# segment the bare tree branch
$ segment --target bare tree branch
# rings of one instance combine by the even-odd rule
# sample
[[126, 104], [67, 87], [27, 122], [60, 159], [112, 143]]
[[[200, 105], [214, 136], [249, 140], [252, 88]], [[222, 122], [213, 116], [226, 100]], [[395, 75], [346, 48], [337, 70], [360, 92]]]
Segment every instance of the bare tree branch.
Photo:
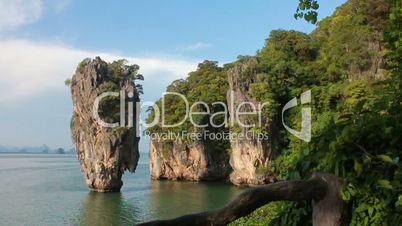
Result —
[[[165, 226], [169, 225], [182, 226], [223, 226], [239, 218], [249, 214], [258, 208], [270, 202], [282, 200], [293, 201], [312, 200], [316, 201], [324, 199], [327, 195], [328, 187], [328, 180], [337, 180], [336, 176], [324, 174], [315, 174], [311, 179], [302, 181], [285, 181], [251, 188], [245, 191], [223, 208], [205, 212], [186, 215], [174, 219], [166, 220], [161, 220], [140, 224], [138, 226]], [[339, 197], [336, 193], [335, 195], [331, 195], [331, 197]]]

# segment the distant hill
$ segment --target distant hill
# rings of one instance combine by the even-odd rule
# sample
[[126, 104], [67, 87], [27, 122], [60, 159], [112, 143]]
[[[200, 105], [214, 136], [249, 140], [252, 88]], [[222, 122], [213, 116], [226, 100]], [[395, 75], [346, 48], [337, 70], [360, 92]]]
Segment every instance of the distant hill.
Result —
[[30, 146], [16, 147], [4, 146], [0, 145], [0, 153], [48, 153], [67, 154], [73, 154], [75, 153], [75, 149], [73, 148], [66, 150], [62, 148], [52, 149], [48, 146], [47, 145], [37, 146]]

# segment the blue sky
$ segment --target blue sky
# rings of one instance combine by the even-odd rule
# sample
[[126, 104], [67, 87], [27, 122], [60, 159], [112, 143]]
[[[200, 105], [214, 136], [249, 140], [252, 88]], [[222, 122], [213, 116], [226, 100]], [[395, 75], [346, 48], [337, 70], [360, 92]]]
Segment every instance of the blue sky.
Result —
[[[269, 0], [214, 0], [169, 0], [123, 0], [117, 1], [95, 0], [0, 0], [0, 145], [9, 146], [39, 146], [45, 143], [53, 148], [59, 147], [72, 148], [69, 129], [69, 123], [71, 112], [71, 102], [68, 88], [64, 86], [63, 81], [74, 73], [75, 67], [82, 58], [99, 56], [109, 61], [122, 57], [128, 58], [130, 62], [139, 64], [146, 79], [143, 83], [145, 94], [142, 99], [148, 101], [156, 100], [172, 80], [185, 77], [187, 73], [196, 68], [197, 63], [205, 59], [216, 60], [223, 63], [235, 60], [238, 55], [252, 55], [262, 47], [271, 30], [276, 29], [291, 29], [307, 32], [313, 31], [314, 26], [303, 21], [296, 21], [293, 16], [298, 0], [277, 1]], [[322, 0], [319, 12], [320, 18], [330, 15], [344, 0]], [[141, 147], [146, 150], [146, 142], [142, 141]]]

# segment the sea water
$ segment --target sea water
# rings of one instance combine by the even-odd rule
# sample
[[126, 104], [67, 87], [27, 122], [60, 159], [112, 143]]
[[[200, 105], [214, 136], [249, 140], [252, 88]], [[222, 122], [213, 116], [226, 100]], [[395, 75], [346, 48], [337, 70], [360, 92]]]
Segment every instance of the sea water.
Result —
[[194, 212], [204, 211], [221, 207], [231, 200], [236, 195], [242, 190], [226, 183], [212, 182], [205, 183], [174, 181], [155, 181], [150, 179], [148, 158], [147, 153], [141, 153], [139, 164], [135, 173], [125, 173], [123, 177], [124, 184], [120, 193], [102, 193], [90, 192], [85, 184], [78, 161], [74, 155], [41, 154], [0, 154], [0, 225], [82, 225], [86, 226], [129, 225], [150, 220], [171, 218]]

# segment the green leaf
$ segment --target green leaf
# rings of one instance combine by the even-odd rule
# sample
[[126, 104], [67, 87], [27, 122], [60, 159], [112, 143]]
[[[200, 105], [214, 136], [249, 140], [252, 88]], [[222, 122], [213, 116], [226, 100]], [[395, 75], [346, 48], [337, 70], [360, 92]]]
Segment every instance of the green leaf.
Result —
[[351, 195], [354, 196], [356, 195], [356, 189], [354, 185], [350, 183], [348, 185], [348, 189]]
[[391, 157], [387, 155], [378, 155], [377, 157], [383, 161], [385, 162], [394, 164], [394, 163]]
[[395, 207], [397, 207], [402, 206], [402, 195], [399, 195], [397, 202], [395, 203]]
[[312, 4], [311, 8], [315, 10], [317, 10], [319, 7], [319, 3], [318, 5], [317, 1], [313, 1], [315, 2], [312, 2]]
[[354, 162], [354, 169], [358, 176], [360, 176], [363, 170], [362, 164], [360, 164], [356, 159]]
[[390, 182], [390, 181], [382, 179], [380, 180], [377, 181], [377, 182], [380, 186], [381, 187], [392, 190], [393, 188]]
[[341, 191], [341, 196], [342, 200], [345, 200], [343, 201], [348, 202], [350, 200], [350, 196], [351, 197], [349, 192], [347, 191]]
[[369, 216], [372, 217], [372, 216], [374, 209], [371, 205], [368, 209]]

